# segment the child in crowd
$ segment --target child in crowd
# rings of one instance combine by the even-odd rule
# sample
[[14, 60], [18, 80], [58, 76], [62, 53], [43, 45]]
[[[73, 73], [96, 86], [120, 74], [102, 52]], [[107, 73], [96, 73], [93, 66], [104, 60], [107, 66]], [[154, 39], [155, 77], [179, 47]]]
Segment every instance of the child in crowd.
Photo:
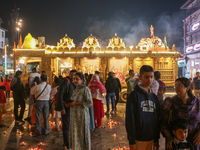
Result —
[[6, 75], [4, 81], [4, 85], [6, 88], [5, 92], [6, 90], [6, 99], [8, 99], [9, 101], [10, 97], [10, 90], [11, 92], [10, 86], [11, 80], [8, 75]]
[[56, 78], [53, 83], [52, 86], [52, 88], [50, 96], [50, 102], [52, 115], [55, 120], [55, 126], [56, 124], [55, 131], [59, 131], [60, 130], [59, 127], [59, 118], [61, 118], [61, 113], [60, 111], [56, 111], [54, 110], [56, 101], [57, 101], [57, 95], [60, 82], [60, 79], [58, 78]]
[[4, 92], [6, 89], [6, 87], [4, 86], [0, 86], [0, 129], [2, 127], [6, 127], [4, 126], [6, 125], [2, 124], [2, 115], [6, 113], [5, 106], [6, 101], [6, 97]]
[[130, 150], [152, 150], [153, 148], [157, 150], [159, 147], [158, 143], [160, 132], [159, 120], [160, 106], [157, 96], [153, 93], [150, 87], [153, 81], [154, 77], [154, 71], [152, 67], [148, 65], [143, 65], [140, 69], [140, 73], [139, 78], [141, 82], [141, 84], [135, 86], [135, 90], [131, 92], [127, 100], [126, 109], [126, 118], [125, 122], [126, 126], [127, 134], [129, 142]]
[[188, 124], [187, 120], [181, 119], [179, 119], [175, 121], [172, 124], [172, 130], [174, 137], [174, 142], [172, 142], [172, 146], [173, 150], [195, 150], [194, 145], [190, 142], [186, 140], [188, 133]]

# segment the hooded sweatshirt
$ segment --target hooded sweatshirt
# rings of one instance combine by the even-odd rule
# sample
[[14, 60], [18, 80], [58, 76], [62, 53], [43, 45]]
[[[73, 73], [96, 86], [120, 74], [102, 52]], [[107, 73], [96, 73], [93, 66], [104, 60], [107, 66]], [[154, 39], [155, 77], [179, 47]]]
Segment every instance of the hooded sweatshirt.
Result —
[[114, 93], [117, 86], [115, 80], [116, 79], [111, 76], [110, 75], [106, 81], [106, 82], [105, 86], [107, 93]]
[[126, 108], [126, 117], [125, 121], [128, 139], [129, 140], [129, 144], [131, 145], [135, 144], [135, 140], [140, 141], [149, 141], [153, 140], [156, 142], [158, 142], [160, 130], [159, 121], [160, 105], [157, 96], [153, 93], [152, 92], [150, 88], [150, 94], [147, 94], [146, 90], [140, 85], [136, 85], [135, 89], [130, 94], [127, 101]]

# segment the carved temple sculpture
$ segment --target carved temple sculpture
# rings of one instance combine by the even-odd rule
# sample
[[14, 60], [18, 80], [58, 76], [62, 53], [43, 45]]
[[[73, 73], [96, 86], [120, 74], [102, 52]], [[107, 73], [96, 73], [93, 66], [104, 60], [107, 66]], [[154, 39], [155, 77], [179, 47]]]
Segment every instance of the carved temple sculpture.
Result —
[[111, 39], [110, 39], [108, 47], [112, 47], [112, 48], [116, 47], [120, 48], [121, 47], [125, 48], [125, 45], [122, 39], [117, 36], [117, 33], [115, 33], [115, 36]]
[[177, 72], [178, 68], [177, 59], [180, 55], [180, 53], [176, 51], [175, 44], [171, 50], [167, 45], [165, 39], [163, 44], [161, 39], [154, 35], [154, 30], [152, 25], [150, 31], [150, 37], [142, 38], [137, 46], [126, 47], [122, 39], [117, 36], [117, 34], [109, 40], [108, 46], [100, 46], [98, 39], [93, 36], [92, 34], [84, 40], [82, 47], [76, 47], [71, 38], [66, 35], [57, 44], [57, 46], [52, 46], [44, 44], [44, 48], [37, 47], [37, 42], [31, 43], [32, 36], [28, 35], [29, 39], [25, 39], [22, 48], [18, 49], [15, 49], [13, 57], [14, 60], [15, 72], [18, 64], [18, 68], [19, 68], [21, 60], [26, 61], [26, 68], [24, 72], [24, 78], [26, 82], [32, 67], [37, 67], [39, 72], [43, 70], [46, 71], [49, 78], [50, 83], [51, 83], [55, 75], [67, 75], [71, 69], [76, 69], [84, 73], [94, 73], [94, 71], [99, 70], [105, 83], [107, 76], [108, 71], [114, 71], [121, 82], [122, 86], [126, 86], [124, 81], [130, 69], [134, 70], [137, 75], [139, 70], [142, 65], [151, 65], [155, 71], [161, 71], [161, 80], [168, 86], [174, 86], [175, 79], [177, 78]]

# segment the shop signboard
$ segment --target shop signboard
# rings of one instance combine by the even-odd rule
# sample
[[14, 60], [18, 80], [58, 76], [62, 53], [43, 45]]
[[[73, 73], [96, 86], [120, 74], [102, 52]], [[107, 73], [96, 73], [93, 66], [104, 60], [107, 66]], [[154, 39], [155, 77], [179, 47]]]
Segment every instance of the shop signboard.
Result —
[[180, 59], [182, 60], [178, 60], [178, 67], [185, 67], [186, 66], [186, 62], [185, 59]]
[[196, 69], [200, 68], [200, 60], [199, 59], [195, 59], [194, 62], [194, 68]]
[[196, 22], [190, 26], [190, 32], [196, 31], [196, 30], [200, 28], [200, 21], [198, 21]]
[[185, 54], [193, 52], [198, 51], [200, 50], [200, 42], [196, 42], [198, 43], [192, 44], [190, 45], [185, 47]]

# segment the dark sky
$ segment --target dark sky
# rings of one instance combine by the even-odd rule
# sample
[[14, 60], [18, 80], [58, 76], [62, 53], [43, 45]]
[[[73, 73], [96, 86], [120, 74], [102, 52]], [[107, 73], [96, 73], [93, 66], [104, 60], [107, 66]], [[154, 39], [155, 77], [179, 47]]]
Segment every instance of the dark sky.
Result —
[[10, 19], [10, 15], [15, 4], [20, 8], [20, 13], [19, 18], [23, 20], [23, 26], [21, 32], [23, 37], [30, 33], [36, 38], [39, 36], [45, 36], [46, 40], [46, 44], [56, 45], [57, 42], [66, 34], [73, 39], [75, 43], [81, 42], [92, 33], [95, 36], [107, 41], [114, 36], [114, 33], [118, 33], [118, 36], [124, 39], [126, 45], [128, 46], [132, 45], [136, 46], [139, 41], [142, 37], [148, 37], [150, 34], [149, 29], [150, 25], [153, 25], [155, 29], [155, 35], [160, 37], [163, 41], [164, 36], [167, 36], [168, 45], [171, 47], [173, 43], [180, 48], [181, 44], [181, 39], [183, 35], [182, 26], [182, 21], [185, 16], [185, 11], [179, 9], [187, 0], [1, 0], [0, 9], [0, 17], [4, 22], [1, 27], [8, 29], [8, 36], [10, 29], [8, 22]]

